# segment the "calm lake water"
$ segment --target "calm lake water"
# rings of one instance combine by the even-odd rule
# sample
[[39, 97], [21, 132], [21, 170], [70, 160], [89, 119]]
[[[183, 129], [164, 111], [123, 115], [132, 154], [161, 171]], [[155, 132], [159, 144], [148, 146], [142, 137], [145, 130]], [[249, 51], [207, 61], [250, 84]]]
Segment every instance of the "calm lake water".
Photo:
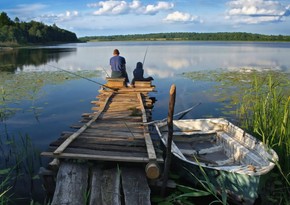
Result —
[[[169, 90], [172, 84], [176, 84], [177, 90], [175, 113], [180, 112], [198, 103], [202, 103], [184, 118], [197, 118], [211, 116], [233, 118], [234, 116], [228, 115], [221, 111], [222, 105], [213, 94], [213, 86], [217, 83], [200, 80], [194, 80], [184, 77], [183, 73], [200, 71], [207, 72], [219, 70], [228, 71], [250, 71], [254, 70], [264, 72], [271, 70], [289, 73], [290, 69], [289, 55], [290, 51], [290, 43], [238, 42], [157, 42], [100, 42], [51, 46], [6, 50], [0, 50], [0, 97], [0, 111], [5, 112], [5, 116], [1, 114], [0, 139], [1, 155], [0, 170], [8, 167], [11, 161], [16, 162], [12, 152], [16, 152], [12, 145], [16, 143], [18, 147], [29, 142], [34, 149], [40, 151], [45, 151], [50, 142], [58, 138], [62, 131], [70, 130], [69, 126], [77, 123], [81, 118], [81, 114], [91, 112], [90, 100], [94, 100], [100, 86], [85, 79], [76, 77], [62, 71], [61, 68], [71, 72], [76, 72], [102, 84], [110, 71], [109, 62], [113, 49], [118, 48], [127, 61], [127, 71], [131, 80], [133, 71], [138, 61], [144, 62], [145, 76], [153, 76], [157, 92], [150, 94], [157, 99], [153, 111], [153, 120], [166, 118], [168, 110]], [[41, 164], [36, 163], [27, 165], [26, 172], [37, 180], [37, 171]], [[27, 185], [19, 185], [14, 192], [21, 191], [24, 186], [27, 190]], [[22, 150], [17, 150], [19, 155], [28, 151]], [[41, 159], [41, 163], [46, 164], [47, 159]], [[38, 188], [37, 192], [41, 197], [41, 188]], [[31, 185], [29, 180], [24, 183]]]

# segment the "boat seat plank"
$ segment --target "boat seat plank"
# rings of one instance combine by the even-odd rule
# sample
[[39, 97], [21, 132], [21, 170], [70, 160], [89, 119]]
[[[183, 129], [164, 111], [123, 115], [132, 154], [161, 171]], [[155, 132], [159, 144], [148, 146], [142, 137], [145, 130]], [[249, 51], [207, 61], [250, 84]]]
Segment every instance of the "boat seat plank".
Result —
[[208, 148], [198, 150], [188, 149], [180, 149], [181, 153], [184, 154], [191, 155], [198, 154], [202, 155], [203, 154], [207, 154], [216, 152], [221, 151], [223, 150], [223, 146], [221, 145], [217, 145], [219, 146], [215, 146]]
[[240, 161], [240, 162], [245, 164], [259, 166], [262, 164], [266, 164], [265, 160], [261, 157], [260, 157], [253, 153], [249, 150], [233, 139], [226, 133], [224, 132], [220, 132], [219, 135], [221, 137], [225, 144], [226, 147], [226, 145], [230, 147], [232, 148], [230, 149], [234, 149], [237, 151], [232, 151], [232, 153], [234, 153], [233, 159], [234, 157], [235, 161]]

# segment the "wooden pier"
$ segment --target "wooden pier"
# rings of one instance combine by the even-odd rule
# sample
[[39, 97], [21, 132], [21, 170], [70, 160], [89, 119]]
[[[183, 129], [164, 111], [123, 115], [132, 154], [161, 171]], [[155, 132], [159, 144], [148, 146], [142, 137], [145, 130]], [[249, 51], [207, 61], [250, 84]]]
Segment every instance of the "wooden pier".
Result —
[[[134, 87], [124, 87], [124, 79], [108, 79], [108, 83], [99, 90], [99, 94], [93, 102], [92, 113], [83, 113], [81, 123], [71, 126], [77, 130], [74, 132], [63, 132], [57, 140], [51, 143], [48, 150], [41, 153], [44, 156], [54, 158], [53, 162], [60, 162], [55, 183], [55, 186], [47, 183], [43, 183], [47, 190], [53, 196], [52, 205], [63, 204], [77, 205], [82, 204], [115, 204], [150, 204], [150, 189], [147, 181], [160, 178], [160, 168], [163, 163], [162, 153], [159, 149], [159, 140], [152, 140], [152, 131], [148, 122], [151, 116], [151, 110], [153, 106], [154, 100], [147, 95], [155, 89], [150, 82], [136, 82]], [[44, 175], [45, 182], [53, 180], [54, 176]]]

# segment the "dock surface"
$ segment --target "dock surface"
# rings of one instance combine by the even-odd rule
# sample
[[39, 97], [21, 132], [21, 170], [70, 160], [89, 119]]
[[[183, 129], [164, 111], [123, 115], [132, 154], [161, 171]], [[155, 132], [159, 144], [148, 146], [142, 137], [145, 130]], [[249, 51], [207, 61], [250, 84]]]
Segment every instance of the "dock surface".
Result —
[[[150, 121], [151, 111], [154, 101], [149, 97], [148, 93], [154, 90], [154, 87], [144, 86], [141, 82], [140, 87], [121, 87], [116, 90], [108, 89], [103, 87], [93, 102], [92, 113], [83, 113], [81, 123], [71, 126], [77, 130], [75, 132], [69, 131], [63, 132], [60, 137], [50, 144], [48, 150], [40, 154], [49, 158], [60, 159], [60, 162], [52, 204], [83, 204], [85, 199], [86, 204], [150, 204], [150, 190], [146, 179], [155, 179], [159, 177], [159, 164], [163, 163], [162, 153], [159, 149], [159, 140], [152, 140], [152, 130], [147, 122]], [[108, 167], [103, 164], [110, 164]]]

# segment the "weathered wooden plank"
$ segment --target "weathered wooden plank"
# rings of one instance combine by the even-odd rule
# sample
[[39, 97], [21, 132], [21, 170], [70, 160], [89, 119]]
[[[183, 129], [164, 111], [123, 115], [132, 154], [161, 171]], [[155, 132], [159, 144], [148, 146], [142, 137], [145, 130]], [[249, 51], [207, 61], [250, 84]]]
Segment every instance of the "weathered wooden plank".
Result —
[[53, 199], [51, 204], [54, 205], [67, 204], [72, 205], [76, 205], [85, 204], [85, 196], [87, 192], [87, 188], [88, 174], [88, 166], [84, 164], [79, 164], [66, 162], [62, 162], [59, 169], [57, 176], [57, 180], [56, 187]]
[[121, 203], [121, 194], [120, 171], [116, 168], [102, 170], [98, 167], [93, 167], [92, 172], [91, 194], [90, 199], [89, 205], [120, 205]]
[[114, 169], [104, 170], [103, 173], [101, 182], [101, 186], [102, 204], [105, 205], [117, 205], [121, 204], [120, 195], [121, 197], [120, 190], [120, 170], [119, 172], [118, 168], [112, 168]]
[[[136, 153], [119, 153], [117, 152], [113, 154], [116, 154], [112, 156], [112, 152], [101, 151], [97, 152], [100, 154], [93, 153], [95, 154], [89, 153], [88, 149], [83, 151], [88, 153], [87, 154], [79, 153], [78, 154], [79, 149], [78, 151], [72, 150], [72, 152], [68, 152], [68, 150], [65, 151], [68, 153], [64, 153], [64, 152], [59, 155], [54, 155], [53, 152], [42, 152], [41, 155], [43, 156], [59, 158], [82, 159], [85, 160], [108, 161], [117, 162], [123, 162], [142, 163], [148, 163], [149, 161], [147, 154], [145, 155], [147, 156], [133, 156], [131, 155]], [[163, 163], [163, 159], [158, 157], [157, 162]]]
[[129, 130], [124, 128], [123, 130], [112, 130], [108, 131], [104, 130], [91, 130], [91, 129], [86, 131], [85, 134], [88, 133], [94, 133], [95, 135], [95, 137], [103, 137], [105, 136], [113, 138], [125, 138], [129, 140], [134, 139], [144, 139], [144, 135], [145, 134], [141, 133], [141, 129], [140, 131], [136, 129], [137, 130]]
[[[128, 141], [127, 145], [123, 143], [115, 144], [111, 143], [113, 144], [89, 143], [81, 143], [77, 141], [73, 141], [69, 146], [69, 148], [78, 148], [85, 149], [93, 151], [98, 151], [100, 150], [109, 151], [116, 152], [114, 151], [122, 152], [139, 153], [141, 152], [146, 153], [146, 148], [143, 144], [143, 146], [137, 146], [137, 143], [129, 143]], [[60, 145], [59, 141], [58, 141], [51, 143], [50, 147], [56, 146], [56, 147]]]
[[[59, 147], [54, 151], [54, 155], [55, 153], [56, 155], [61, 153], [68, 145], [84, 131], [88, 128], [87, 127], [91, 125], [92, 123], [93, 122], [98, 118], [102, 111], [101, 109], [96, 115], [92, 118], [92, 120], [87, 123], [76, 132], [72, 135]], [[108, 101], [111, 96], [111, 95], [107, 98]], [[103, 109], [105, 109], [105, 106], [103, 106]]]
[[[151, 138], [149, 133], [148, 135], [148, 126], [144, 125], [144, 135], [147, 148], [148, 156], [149, 159], [152, 160], [156, 160], [156, 155], [153, 144]], [[142, 104], [141, 111], [142, 111], [143, 123], [146, 123], [147, 121], [145, 108], [144, 108], [141, 94], [139, 93], [138, 92], [137, 96], [140, 101], [140, 104]]]
[[145, 175], [144, 169], [135, 167], [135, 168], [131, 167], [129, 168], [125, 167], [121, 167], [121, 172], [122, 184], [125, 202], [126, 205], [149, 205], [151, 204], [150, 197], [150, 189], [148, 185], [147, 179]]
[[[79, 144], [89, 144], [92, 146], [96, 146], [111, 145], [127, 147], [145, 147], [144, 138], [141, 140], [142, 139], [126, 138], [104, 138], [98, 137], [100, 138], [86, 137], [78, 137], [73, 143], [69, 145], [73, 145], [70, 147], [76, 146]], [[58, 146], [67, 138], [60, 138], [50, 144], [50, 146]]]
[[[106, 117], [101, 119], [106, 120], [106, 119], [111, 120], [109, 121], [114, 122], [119, 121], [118, 126], [121, 127], [126, 127], [128, 132], [131, 129], [126, 126], [128, 124], [125, 122], [140, 122], [140, 117], [128, 117], [120, 118], [122, 117], [118, 118], [119, 117], [112, 118]], [[87, 126], [87, 130], [90, 129], [95, 129], [100, 128], [103, 126], [97, 123], [92, 123], [88, 128]], [[76, 125], [72, 125], [69, 127], [76, 129], [78, 129], [82, 127], [84, 125], [80, 124], [74, 124]], [[106, 126], [105, 124], [104, 126]], [[108, 127], [108, 124], [107, 125]]]
[[102, 205], [101, 185], [101, 181], [103, 172], [101, 167], [99, 166], [94, 166], [92, 169], [91, 174], [91, 178], [90, 191], [91, 189], [89, 205], [95, 205], [99, 204]]
[[152, 87], [152, 86], [151, 82], [153, 81], [135, 81], [134, 85], [136, 86], [134, 87]]
[[[106, 157], [120, 157], [118, 158], [126, 157], [133, 158], [131, 159], [142, 157], [142, 158], [146, 157], [147, 159], [147, 153], [145, 152], [131, 152], [129, 149], [125, 150], [113, 150], [115, 151], [109, 150], [102, 150], [92, 149], [73, 147], [69, 147], [62, 153], [65, 154], [75, 154], [75, 156], [85, 154], [83, 155], [88, 155], [97, 156], [97, 159], [95, 160], [98, 160], [98, 158], [106, 159]], [[48, 151], [53, 151], [56, 147], [51, 146]], [[92, 159], [94, 158], [93, 156]]]
[[[142, 129], [138, 128], [132, 128], [132, 127], [128, 129], [127, 127], [120, 127], [116, 129], [107, 130], [111, 128], [109, 127], [103, 126], [105, 127], [97, 127], [93, 129], [89, 129], [83, 132], [79, 137], [83, 136], [86, 137], [105, 137], [122, 138], [126, 138], [130, 139], [131, 137], [136, 138], [144, 138], [144, 132]], [[71, 134], [74, 132], [63, 132], [65, 135]], [[156, 132], [151, 132], [154, 133]]]
[[[103, 136], [97, 136], [93, 133], [86, 133], [88, 134], [83, 134], [77, 138], [79, 139], [88, 140], [85, 142], [89, 142], [90, 140], [91, 139], [96, 141], [112, 143], [117, 142], [122, 142], [122, 141], [131, 143], [129, 142], [135, 141], [133, 142], [139, 141], [143, 143], [144, 143], [144, 136], [140, 137], [135, 137], [137, 136], [131, 137], [123, 137], [107, 136], [101, 135]], [[57, 140], [62, 140], [68, 138], [71, 134], [70, 134], [71, 132], [67, 134], [63, 133], [62, 136]]]

